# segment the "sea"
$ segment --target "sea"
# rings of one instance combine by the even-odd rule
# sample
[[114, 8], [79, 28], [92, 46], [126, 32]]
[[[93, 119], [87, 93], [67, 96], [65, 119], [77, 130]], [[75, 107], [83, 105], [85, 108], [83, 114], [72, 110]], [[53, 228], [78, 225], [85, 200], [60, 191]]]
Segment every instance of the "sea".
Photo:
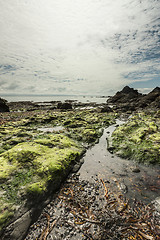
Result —
[[97, 103], [106, 103], [108, 96], [90, 96], [72, 95], [1, 95], [0, 97], [1, 97], [9, 102], [27, 101], [38, 102], [46, 102], [57, 101], [61, 101], [63, 102], [67, 100], [73, 100], [84, 103], [94, 102]]

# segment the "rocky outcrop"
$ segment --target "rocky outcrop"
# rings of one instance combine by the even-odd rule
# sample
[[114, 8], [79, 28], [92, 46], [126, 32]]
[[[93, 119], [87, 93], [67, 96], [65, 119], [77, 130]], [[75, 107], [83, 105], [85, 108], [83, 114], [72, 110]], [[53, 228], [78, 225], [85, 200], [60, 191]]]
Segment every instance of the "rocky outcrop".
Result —
[[112, 97], [109, 98], [107, 102], [110, 103], [127, 103], [128, 101], [131, 102], [134, 100], [136, 100], [141, 97], [142, 97], [142, 94], [140, 93], [138, 93], [138, 91], [133, 89], [133, 88], [128, 87], [130, 86], [126, 86], [122, 89], [123, 90], [119, 92], [119, 91]]
[[142, 98], [139, 102], [138, 105], [144, 107], [148, 106], [157, 107], [159, 108], [160, 106], [160, 88], [158, 87], [156, 87], [156, 88], [151, 91], [151, 92], [144, 96]]
[[0, 99], [0, 112], [9, 112], [9, 108], [7, 104], [7, 101], [1, 98]]
[[122, 91], [118, 91], [115, 95], [109, 98], [107, 102], [108, 104], [112, 104], [114, 110], [119, 111], [125, 112], [130, 111], [130, 112], [135, 111], [139, 109], [150, 108], [160, 108], [160, 88], [158, 87], [157, 87], [151, 91], [151, 92], [146, 95], [140, 93], [136, 90], [127, 86], [123, 88]]

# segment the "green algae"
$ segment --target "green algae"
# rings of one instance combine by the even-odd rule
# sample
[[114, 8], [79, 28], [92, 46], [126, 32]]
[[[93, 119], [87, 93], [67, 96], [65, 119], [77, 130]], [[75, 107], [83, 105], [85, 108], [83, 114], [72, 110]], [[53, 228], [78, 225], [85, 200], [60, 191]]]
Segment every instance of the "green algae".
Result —
[[[44, 195], [47, 189], [49, 182], [54, 181], [56, 177], [62, 175], [66, 168], [68, 168], [72, 161], [74, 161], [79, 157], [82, 152], [82, 147], [72, 140], [66, 136], [58, 134], [53, 135], [49, 134], [47, 138], [38, 139], [34, 141], [20, 143], [4, 153], [0, 154], [0, 190], [3, 190], [2, 198], [4, 203], [12, 204], [14, 205], [19, 204], [26, 198], [35, 198], [40, 195]], [[0, 215], [0, 219], [3, 219], [3, 223], [12, 215], [9, 209], [4, 218], [4, 213]]]
[[[38, 173], [47, 172], [47, 171], [52, 172], [62, 169], [78, 156], [80, 155], [81, 148], [74, 142], [67, 137], [58, 135], [52, 136], [52, 135], [46, 139], [42, 139], [37, 142], [28, 142], [21, 143], [17, 145], [11, 149], [0, 155], [1, 167], [0, 176], [0, 180], [8, 177], [13, 173], [15, 169], [15, 175], [18, 168], [29, 168], [31, 167], [35, 169], [34, 174]], [[51, 145], [56, 146], [51, 148]], [[47, 143], [47, 145], [43, 145]]]
[[160, 138], [160, 126], [159, 119], [155, 117], [157, 114], [140, 112], [142, 113], [140, 113], [135, 114], [132, 118], [131, 117], [127, 123], [119, 127], [114, 131], [112, 135], [112, 139], [113, 151], [122, 157], [132, 159], [137, 161], [140, 162], [148, 164], [151, 163], [155, 163], [160, 164], [160, 144], [159, 146]]
[[69, 130], [68, 136], [69, 136], [79, 141], [85, 142], [89, 144], [95, 143], [102, 133], [100, 130], [103, 127], [109, 126], [110, 124], [114, 123], [115, 115], [116, 114], [110, 113], [111, 114], [105, 113], [99, 113], [95, 111], [91, 110], [83, 110], [85, 111], [80, 111], [74, 112], [70, 112], [64, 116], [63, 115], [62, 122], [64, 127], [68, 130]]
[[10, 205], [6, 204], [2, 205], [1, 203], [0, 212], [0, 231], [2, 230], [3, 226], [5, 226], [9, 221], [12, 216], [13, 218], [14, 212], [14, 211]]
[[46, 185], [45, 187], [46, 183], [47, 182], [38, 182], [31, 184], [27, 187], [26, 192], [27, 190], [27, 194], [31, 195], [35, 194], [33, 195], [38, 195], [44, 193], [46, 190]]
[[[100, 137], [102, 133], [101, 129], [113, 123], [114, 122], [115, 114], [99, 113], [94, 110], [77, 110], [79, 111], [59, 112], [46, 112], [41, 114], [37, 111], [33, 117], [29, 117], [16, 121], [8, 123], [5, 125], [0, 127], [0, 138], [1, 142], [0, 151], [0, 183], [1, 205], [6, 204], [5, 208], [3, 208], [0, 214], [0, 224], [2, 228], [14, 214], [16, 207], [27, 201], [39, 199], [40, 196], [45, 196], [49, 189], [50, 184], [60, 180], [70, 166], [84, 151], [82, 144], [83, 143], [93, 144]], [[64, 126], [64, 131], [57, 133], [51, 133], [41, 132], [37, 129], [47, 127], [52, 128], [57, 125]]]

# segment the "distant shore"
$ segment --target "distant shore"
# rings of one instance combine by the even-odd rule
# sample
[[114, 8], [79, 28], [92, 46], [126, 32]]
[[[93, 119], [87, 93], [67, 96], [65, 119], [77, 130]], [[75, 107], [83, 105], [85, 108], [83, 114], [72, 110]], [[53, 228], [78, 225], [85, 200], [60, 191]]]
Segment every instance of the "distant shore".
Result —
[[90, 102], [105, 103], [107, 101], [108, 97], [109, 96], [94, 96], [72, 95], [3, 95], [2, 93], [1, 97], [5, 99], [9, 102], [27, 101], [39, 102], [54, 101], [58, 101], [73, 100], [81, 102]]

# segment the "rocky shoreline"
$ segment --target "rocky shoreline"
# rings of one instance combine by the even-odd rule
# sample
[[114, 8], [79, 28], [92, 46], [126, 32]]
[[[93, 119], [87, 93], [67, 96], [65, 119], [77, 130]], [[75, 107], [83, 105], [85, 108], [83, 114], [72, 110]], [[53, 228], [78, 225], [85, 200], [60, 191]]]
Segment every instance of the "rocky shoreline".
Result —
[[[0, 147], [1, 154], [0, 158], [1, 164], [0, 174], [1, 204], [1, 234], [4, 234], [4, 239], [8, 237], [14, 239], [23, 239], [24, 233], [15, 230], [16, 226], [21, 229], [21, 223], [23, 226], [23, 221], [17, 225], [15, 220], [21, 216], [23, 216], [34, 209], [38, 202], [45, 201], [48, 196], [57, 189], [72, 167], [78, 160], [88, 147], [95, 143], [102, 133], [101, 128], [110, 124], [114, 121], [114, 114], [100, 113], [94, 110], [86, 110], [56, 109], [56, 111], [45, 110], [29, 111], [21, 112], [13, 111], [9, 113], [4, 113], [1, 128], [0, 126], [1, 148]], [[15, 225], [12, 223], [7, 229], [5, 224], [15, 221]], [[29, 225], [33, 219], [30, 219], [28, 223]], [[27, 224], [25, 224], [26, 230], [27, 232]], [[36, 214], [28, 214], [32, 216]]]
[[[85, 240], [92, 239], [97, 240], [112, 239], [116, 240], [121, 239], [132, 239], [131, 237], [138, 239], [158, 239], [158, 229], [159, 219], [158, 215], [154, 212], [154, 208], [150, 205], [146, 205], [141, 202], [136, 201], [130, 205], [129, 201], [125, 198], [120, 190], [112, 192], [110, 184], [107, 180], [104, 183], [103, 179], [94, 178], [92, 183], [89, 181], [79, 179], [79, 174], [73, 174], [68, 179], [61, 187], [60, 191], [56, 193], [50, 203], [45, 207], [36, 223], [32, 225], [25, 240], [38, 239], [46, 239], [59, 240], [63, 239], [68, 240], [76, 240], [80, 239]], [[153, 230], [151, 235], [150, 226]]]
[[[8, 103], [3, 100], [3, 104], [8, 106], [7, 111], [1, 111], [1, 117], [0, 138], [1, 136], [0, 157], [1, 164], [0, 175], [1, 213], [0, 217], [1, 233], [2, 239], [24, 239], [29, 227], [41, 213], [43, 209], [50, 202], [54, 192], [59, 188], [61, 184], [75, 165], [76, 172], [84, 161], [79, 161], [87, 149], [96, 143], [102, 134], [104, 128], [114, 123], [116, 118], [121, 116], [126, 117], [133, 115], [126, 124], [117, 128], [112, 137], [112, 146], [109, 146], [110, 150], [118, 154], [123, 157], [136, 159], [136, 152], [138, 162], [145, 162], [145, 157], [149, 163], [160, 163], [160, 150], [159, 146], [160, 132], [159, 111], [160, 88], [157, 88], [147, 95], [139, 94], [137, 91], [126, 86], [123, 90], [114, 96], [109, 98], [108, 102], [103, 104], [89, 103], [78, 103], [77, 101], [55, 102], [36, 103], [32, 102], [16, 102]], [[101, 207], [95, 208], [96, 198], [101, 195], [105, 185], [99, 186], [101, 193], [97, 191], [97, 178], [94, 185], [89, 182], [82, 183], [87, 185], [86, 200], [91, 201], [91, 207], [94, 211], [99, 213], [101, 219], [96, 219], [96, 212], [94, 217], [87, 215], [82, 212], [82, 216], [77, 218], [68, 228], [70, 229], [68, 233], [65, 227], [66, 223], [65, 217], [69, 223], [68, 215], [70, 211], [60, 207], [64, 214], [61, 220], [55, 219], [55, 214], [58, 198], [54, 199], [54, 208], [50, 208], [54, 213], [52, 218], [45, 209], [41, 218], [44, 225], [47, 220], [48, 228], [43, 235], [41, 231], [43, 227], [37, 228], [33, 225], [26, 239], [115, 239], [131, 239], [126, 236], [119, 230], [123, 227], [119, 224], [123, 214], [107, 221], [103, 220], [105, 210]], [[74, 190], [77, 195], [82, 182], [78, 178], [76, 173], [71, 176], [69, 185], [67, 185], [67, 189], [72, 189], [68, 194], [71, 198]], [[151, 235], [150, 230], [142, 231], [141, 238], [146, 239], [144, 235], [151, 237], [147, 239], [157, 239], [158, 234], [156, 229], [155, 233]], [[110, 224], [106, 221], [113, 222], [115, 235], [108, 231]], [[138, 143], [141, 155], [137, 153], [137, 149], [133, 151]], [[88, 191], [93, 193], [93, 200], [89, 199]], [[107, 200], [97, 198], [97, 204]], [[124, 198], [121, 203], [122, 207], [127, 203]], [[76, 227], [76, 220], [78, 226], [83, 224], [84, 229]], [[124, 215], [127, 216], [129, 207], [128, 204]], [[74, 182], [78, 184], [74, 189], [71, 188]], [[99, 221], [101, 226], [97, 225], [94, 221]], [[157, 222], [157, 217], [151, 216]], [[111, 196], [110, 202], [115, 201]], [[63, 231], [59, 226], [64, 225]], [[54, 223], [50, 232], [51, 223]], [[114, 214], [109, 210], [110, 215]], [[108, 202], [103, 206], [108, 206]], [[84, 198], [78, 200], [81, 202]], [[61, 191], [65, 188], [62, 186]], [[136, 127], [132, 122], [136, 123]], [[39, 205], [37, 209], [37, 202]]]

